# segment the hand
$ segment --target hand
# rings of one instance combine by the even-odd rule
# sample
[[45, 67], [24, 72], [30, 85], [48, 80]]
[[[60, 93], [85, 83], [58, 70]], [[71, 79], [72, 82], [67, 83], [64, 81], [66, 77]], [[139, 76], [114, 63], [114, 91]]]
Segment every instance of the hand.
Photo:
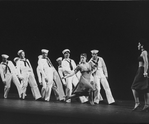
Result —
[[39, 81], [39, 84], [42, 85], [42, 81]]
[[18, 76], [18, 77], [21, 81], [23, 78], [22, 76]]
[[149, 73], [145, 72], [143, 73], [144, 77], [147, 77], [149, 75], [147, 74]]
[[62, 79], [66, 79], [66, 76], [63, 76]]

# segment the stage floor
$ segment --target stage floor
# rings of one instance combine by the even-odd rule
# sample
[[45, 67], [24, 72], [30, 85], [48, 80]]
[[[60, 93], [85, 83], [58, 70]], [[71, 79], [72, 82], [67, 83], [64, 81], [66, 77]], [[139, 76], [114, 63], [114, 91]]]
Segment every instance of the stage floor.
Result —
[[118, 123], [149, 123], [149, 112], [141, 112], [141, 110], [143, 106], [143, 101], [141, 108], [137, 111], [133, 112], [131, 111], [134, 105], [134, 101], [118, 100], [116, 100], [116, 105], [108, 105], [105, 100], [105, 102], [98, 105], [92, 106], [88, 103], [82, 104], [75, 100], [70, 103], [64, 103], [56, 101], [53, 97], [50, 102], [40, 101], [36, 101], [31, 97], [33, 96], [28, 96], [26, 100], [22, 100], [17, 98], [19, 97], [15, 94], [9, 94], [9, 95], [8, 99], [3, 99], [2, 94], [0, 94], [0, 124], [87, 124]]

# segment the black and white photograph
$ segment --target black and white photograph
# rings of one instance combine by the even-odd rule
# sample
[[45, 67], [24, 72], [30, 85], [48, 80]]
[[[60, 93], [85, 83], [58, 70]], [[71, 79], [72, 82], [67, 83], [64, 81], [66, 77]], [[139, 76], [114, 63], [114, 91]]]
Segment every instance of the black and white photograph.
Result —
[[42, 0], [21, 0], [10, 0], [6, 1], [0, 1], [0, 89], [0, 124], [83, 124], [138, 123], [149, 123], [149, 1], [139, 0], [80, 0]]

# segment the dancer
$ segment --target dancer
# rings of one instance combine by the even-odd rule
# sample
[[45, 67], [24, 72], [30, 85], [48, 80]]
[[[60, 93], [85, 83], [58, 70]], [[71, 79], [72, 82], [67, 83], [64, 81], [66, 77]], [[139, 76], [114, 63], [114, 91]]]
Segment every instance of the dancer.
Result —
[[69, 95], [67, 99], [69, 99], [76, 96], [84, 95], [84, 91], [85, 93], [88, 89], [89, 91], [89, 101], [91, 105], [94, 105], [93, 97], [93, 93], [95, 89], [95, 86], [93, 82], [91, 82], [91, 78], [92, 70], [94, 66], [95, 65], [91, 62], [88, 63], [86, 60], [87, 60], [87, 55], [88, 54], [84, 53], [80, 55], [80, 59], [81, 61], [79, 65], [75, 68], [75, 70], [66, 76], [62, 77], [65, 79], [66, 79], [73, 76], [74, 75], [79, 71], [80, 71], [82, 75], [81, 76], [79, 82], [72, 93], [72, 94], [70, 97]]
[[5, 86], [4, 89], [4, 98], [7, 98], [8, 97], [8, 93], [10, 89], [11, 85], [11, 81], [14, 81], [12, 82], [16, 85], [17, 91], [18, 89], [19, 98], [21, 98], [22, 90], [20, 82], [17, 77], [17, 73], [14, 65], [9, 59], [8, 61], [9, 56], [5, 54], [0, 55], [2, 56], [2, 61], [0, 65], [0, 74], [3, 82]]
[[[64, 58], [62, 62], [62, 69], [65, 76], [73, 72], [74, 72], [75, 67], [76, 69], [76, 64], [74, 60], [72, 59], [70, 59], [70, 50], [68, 49], [64, 49], [62, 52], [64, 56]], [[65, 93], [66, 91], [66, 97], [67, 97], [71, 96], [73, 85], [75, 88], [78, 83], [80, 76], [79, 76], [76, 74], [68, 78], [66, 78], [66, 88]], [[82, 104], [83, 103], [84, 103], [88, 101], [88, 99], [86, 97], [82, 96], [83, 97], [79, 97], [79, 98]], [[71, 101], [71, 99], [66, 100], [67, 103], [70, 103]]]
[[28, 59], [25, 58], [25, 52], [23, 50], [19, 50], [18, 52], [19, 58], [16, 64], [17, 64], [17, 66], [18, 74], [22, 84], [22, 91], [23, 89], [22, 99], [25, 99], [26, 95], [26, 92], [28, 84], [28, 82], [31, 88], [32, 94], [35, 99], [36, 100], [42, 97], [41, 96], [41, 95], [39, 91], [38, 86], [36, 82], [32, 67]]
[[105, 91], [108, 103], [108, 104], [112, 104], [116, 102], [115, 101], [112, 95], [110, 87], [107, 80], [108, 76], [106, 65], [102, 57], [99, 57], [98, 54], [99, 51], [97, 50], [91, 50], [92, 56], [93, 57], [89, 60], [95, 63], [96, 65], [96, 69], [95, 69], [93, 74], [95, 85], [96, 83], [96, 88], [97, 90], [95, 92], [95, 96], [94, 100], [95, 104], [99, 104], [99, 101], [103, 100], [103, 99], [100, 93], [101, 87], [100, 85], [101, 83]]
[[49, 101], [50, 99], [51, 93], [51, 89], [53, 89], [57, 100], [62, 101], [66, 100], [65, 99], [65, 95], [63, 90], [62, 83], [58, 74], [56, 70], [52, 64], [49, 58], [48, 59], [48, 54], [49, 50], [43, 49], [41, 51], [42, 53], [43, 54], [38, 57], [38, 62], [37, 71], [38, 79], [40, 83], [42, 86], [42, 91], [41, 89], [42, 97], [45, 101]]
[[133, 82], [131, 87], [135, 102], [135, 107], [134, 105], [133, 111], [138, 109], [140, 107], [139, 94], [142, 92], [144, 94], [144, 98], [145, 104], [143, 109], [142, 110], [144, 111], [149, 110], [149, 90], [148, 77], [147, 79], [148, 75], [148, 53], [144, 48], [144, 44], [143, 44], [139, 42], [138, 45], [138, 50], [142, 51], [141, 52], [141, 53], [138, 59], [139, 63], [139, 65], [138, 70]]

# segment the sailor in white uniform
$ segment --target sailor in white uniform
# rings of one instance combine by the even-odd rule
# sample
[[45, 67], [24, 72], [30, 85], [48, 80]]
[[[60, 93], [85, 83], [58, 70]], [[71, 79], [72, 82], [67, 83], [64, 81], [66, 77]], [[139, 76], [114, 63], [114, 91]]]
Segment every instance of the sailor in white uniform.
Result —
[[[72, 73], [76, 67], [76, 64], [74, 60], [69, 58], [70, 56], [70, 50], [68, 49], [63, 50], [62, 52], [64, 56], [64, 58], [62, 62], [62, 68], [64, 76], [65, 76]], [[71, 96], [73, 88], [73, 85], [75, 88], [78, 83], [80, 78], [80, 75], [76, 74], [77, 75], [74, 75], [71, 77], [66, 78], [66, 88], [65, 93], [66, 91], [66, 97], [67, 97]], [[81, 103], [84, 103], [88, 101], [88, 99], [86, 97], [82, 96], [80, 98], [79, 96]], [[66, 100], [67, 103], [70, 103], [71, 101], [71, 99]]]
[[8, 93], [10, 89], [11, 85], [11, 81], [14, 81], [12, 82], [16, 85], [17, 91], [18, 89], [19, 98], [21, 98], [22, 90], [20, 82], [17, 77], [17, 73], [14, 65], [12, 62], [13, 61], [7, 60], [9, 57], [8, 55], [4, 54], [2, 54], [2, 61], [0, 65], [0, 74], [3, 82], [5, 86], [4, 89], [4, 98], [7, 98], [8, 97]]
[[105, 91], [108, 103], [109, 104], [111, 104], [115, 102], [115, 101], [112, 95], [110, 87], [107, 80], [108, 76], [107, 68], [105, 63], [102, 57], [100, 57], [96, 54], [98, 54], [98, 50], [91, 50], [92, 56], [93, 57], [89, 60], [95, 63], [96, 64], [96, 68], [95, 69], [93, 75], [96, 86], [97, 91], [96, 89], [94, 96], [95, 94], [94, 102], [97, 104], [99, 104], [100, 101], [103, 100], [103, 99], [100, 93], [101, 87], [101, 83], [103, 87], [103, 88]]
[[25, 52], [23, 50], [19, 50], [18, 52], [19, 58], [16, 64], [18, 74], [19, 78], [21, 81], [23, 94], [22, 95], [22, 99], [25, 99], [26, 95], [26, 92], [28, 84], [29, 82], [29, 86], [30, 84], [32, 94], [35, 99], [36, 100], [40, 98], [41, 98], [41, 96], [40, 92], [38, 88], [37, 82], [36, 82], [33, 70], [31, 65], [28, 59], [25, 58]]
[[63, 90], [62, 83], [58, 74], [56, 70], [52, 64], [49, 58], [48, 59], [48, 54], [49, 50], [43, 49], [41, 50], [42, 54], [42, 55], [39, 56], [38, 59], [37, 73], [38, 79], [40, 83], [42, 86], [42, 98], [46, 100], [47, 101], [51, 100], [50, 99], [51, 94], [51, 90], [53, 89], [56, 96], [56, 99], [60, 101], [63, 101], [65, 99], [65, 95]]

